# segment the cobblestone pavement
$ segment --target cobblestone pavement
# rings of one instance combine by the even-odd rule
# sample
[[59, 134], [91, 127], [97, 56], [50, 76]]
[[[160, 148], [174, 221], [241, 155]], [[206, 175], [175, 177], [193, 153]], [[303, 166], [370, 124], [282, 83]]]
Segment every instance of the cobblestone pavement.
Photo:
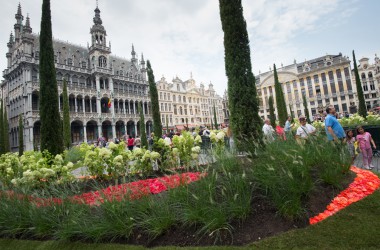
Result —
[[[374, 167], [373, 171], [380, 172], [380, 155], [376, 156], [373, 156], [372, 160], [372, 164], [375, 168]], [[358, 167], [363, 168], [362, 158], [362, 154], [359, 154], [354, 163], [354, 165]]]

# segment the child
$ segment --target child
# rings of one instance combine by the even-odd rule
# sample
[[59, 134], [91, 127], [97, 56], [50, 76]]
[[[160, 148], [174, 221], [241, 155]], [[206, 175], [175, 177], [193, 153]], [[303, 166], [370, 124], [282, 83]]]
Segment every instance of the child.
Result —
[[356, 157], [355, 144], [355, 138], [352, 130], [348, 130], [347, 132], [346, 130], [346, 136], [345, 141], [347, 144], [348, 150], [352, 158], [352, 163], [353, 163]]
[[372, 169], [375, 167], [371, 164], [372, 162], [372, 157], [373, 151], [372, 153], [371, 142], [375, 150], [376, 146], [374, 142], [370, 133], [364, 131], [364, 130], [360, 125], [358, 128], [357, 126], [357, 131], [358, 135], [357, 135], [356, 139], [359, 143], [359, 147], [363, 157], [363, 165], [364, 169]]

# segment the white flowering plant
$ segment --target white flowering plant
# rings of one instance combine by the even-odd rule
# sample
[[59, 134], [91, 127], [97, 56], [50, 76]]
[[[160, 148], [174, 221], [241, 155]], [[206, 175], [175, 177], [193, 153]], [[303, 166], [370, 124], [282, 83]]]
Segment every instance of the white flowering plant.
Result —
[[62, 155], [58, 154], [54, 158], [45, 152], [44, 153], [38, 152], [30, 151], [24, 153], [20, 158], [17, 153], [8, 153], [0, 156], [0, 180], [5, 185], [11, 185], [19, 186], [24, 185], [32, 187], [38, 187], [43, 186], [48, 183], [60, 183], [70, 181], [74, 179], [74, 176], [70, 173], [73, 170], [74, 164], [70, 162], [66, 163], [64, 161]]
[[187, 167], [191, 165], [190, 164], [192, 160], [192, 149], [194, 146], [195, 142], [194, 138], [190, 132], [184, 131], [183, 131], [181, 135], [182, 136], [174, 136], [172, 141], [173, 145], [173, 150], [176, 149], [173, 153], [174, 156], [179, 157], [180, 161], [180, 164]]

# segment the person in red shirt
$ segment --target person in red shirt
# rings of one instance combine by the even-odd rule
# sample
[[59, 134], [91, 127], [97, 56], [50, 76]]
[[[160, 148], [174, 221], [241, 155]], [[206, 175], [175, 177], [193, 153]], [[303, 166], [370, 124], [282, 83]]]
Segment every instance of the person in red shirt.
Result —
[[131, 152], [132, 151], [134, 146], [134, 139], [130, 134], [128, 141], [127, 140], [128, 148]]

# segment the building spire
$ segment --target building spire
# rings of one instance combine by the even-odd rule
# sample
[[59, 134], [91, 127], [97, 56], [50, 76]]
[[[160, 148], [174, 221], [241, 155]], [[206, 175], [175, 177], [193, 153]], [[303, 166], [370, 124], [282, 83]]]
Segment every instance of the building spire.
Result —
[[22, 15], [22, 10], [20, 1], [18, 5], [17, 15]]
[[22, 24], [23, 19], [22, 10], [20, 2], [19, 1], [17, 12], [15, 15], [15, 19], [17, 20], [17, 24]]
[[30, 25], [30, 21], [29, 14], [27, 14], [26, 22], [24, 28], [23, 26], [23, 31], [26, 33], [30, 33], [28, 34], [32, 33], [32, 29]]
[[102, 21], [100, 15], [100, 11], [98, 7], [98, 1], [96, 1], [96, 9], [94, 10], [95, 14], [95, 17], [93, 19], [94, 24], [97, 25], [102, 25]]
[[13, 43], [14, 41], [13, 32], [11, 32], [10, 35], [9, 43]]

